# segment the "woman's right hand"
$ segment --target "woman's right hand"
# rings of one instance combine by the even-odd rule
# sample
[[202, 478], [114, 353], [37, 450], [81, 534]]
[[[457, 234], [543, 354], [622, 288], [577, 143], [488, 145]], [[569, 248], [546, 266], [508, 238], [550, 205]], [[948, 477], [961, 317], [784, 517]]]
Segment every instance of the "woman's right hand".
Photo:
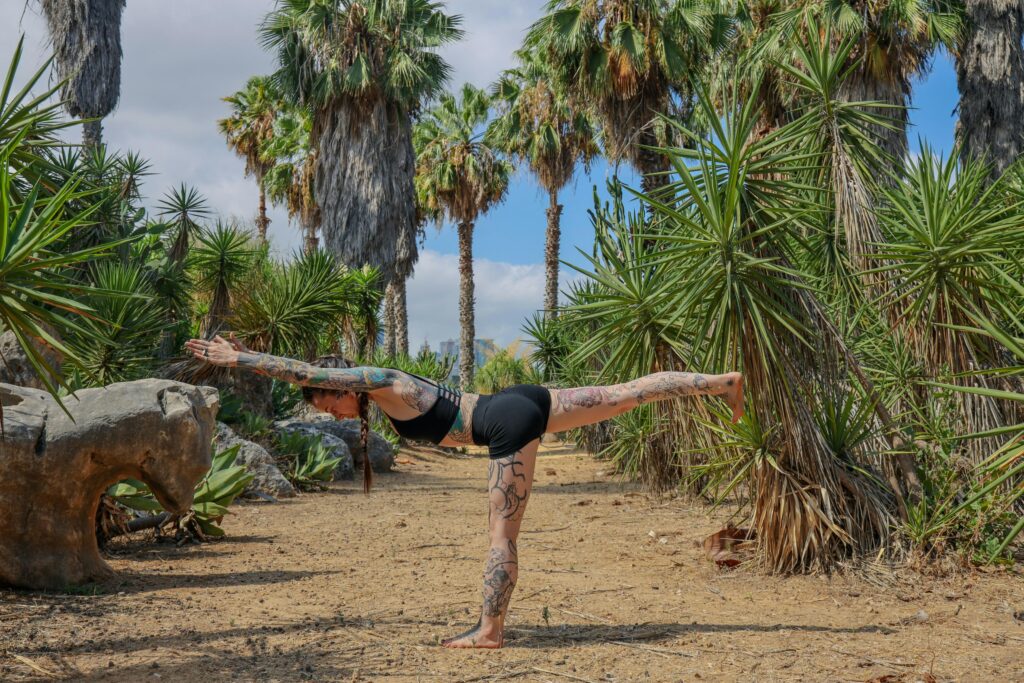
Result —
[[211, 340], [192, 339], [185, 343], [186, 348], [190, 351], [196, 359], [210, 363], [217, 366], [228, 367], [236, 366], [240, 352], [230, 343], [218, 335]]

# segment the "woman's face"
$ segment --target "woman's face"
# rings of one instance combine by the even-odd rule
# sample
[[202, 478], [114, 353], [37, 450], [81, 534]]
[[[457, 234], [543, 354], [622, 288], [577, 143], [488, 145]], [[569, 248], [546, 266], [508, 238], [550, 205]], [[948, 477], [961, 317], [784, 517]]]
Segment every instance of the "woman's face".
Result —
[[357, 394], [349, 392], [315, 392], [312, 401], [313, 406], [319, 410], [330, 414], [338, 419], [359, 418], [359, 404]]

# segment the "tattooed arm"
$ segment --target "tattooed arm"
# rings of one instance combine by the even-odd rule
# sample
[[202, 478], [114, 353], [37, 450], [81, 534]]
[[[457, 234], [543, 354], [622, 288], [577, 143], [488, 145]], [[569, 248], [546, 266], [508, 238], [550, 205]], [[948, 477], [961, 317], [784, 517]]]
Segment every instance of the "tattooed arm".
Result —
[[238, 354], [236, 366], [267, 376], [294, 384], [324, 389], [346, 391], [368, 391], [391, 387], [399, 375], [397, 371], [383, 368], [367, 367], [343, 368], [322, 368], [301, 361], [259, 353], [243, 352]]
[[238, 350], [218, 336], [211, 340], [191, 339], [186, 345], [196, 358], [218, 366], [238, 367], [294, 384], [332, 390], [351, 391], [368, 391], [392, 387], [400, 373], [396, 370], [368, 367], [344, 368], [321, 368], [301, 361], [254, 352]]

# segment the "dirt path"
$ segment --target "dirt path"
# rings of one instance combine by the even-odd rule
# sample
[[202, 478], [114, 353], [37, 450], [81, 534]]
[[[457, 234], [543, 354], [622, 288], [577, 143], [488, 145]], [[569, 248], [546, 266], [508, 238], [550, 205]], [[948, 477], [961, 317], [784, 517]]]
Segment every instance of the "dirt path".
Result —
[[657, 503], [601, 472], [603, 464], [563, 449], [544, 449], [520, 544], [521, 573], [510, 615], [506, 649], [496, 652], [444, 650], [436, 642], [476, 621], [481, 570], [487, 542], [483, 458], [455, 459], [424, 453], [402, 453], [399, 473], [378, 477], [374, 494], [365, 498], [351, 482], [288, 503], [240, 505], [226, 522], [227, 541], [179, 548], [137, 540], [117, 548], [111, 562], [120, 577], [95, 595], [43, 595], [0, 591], [0, 680], [152, 681], [256, 680], [375, 681], [807, 681], [930, 680], [987, 681], [1024, 681], [1024, 624], [1013, 616], [1024, 608], [1024, 582], [1020, 573], [991, 572], [952, 580], [905, 580], [882, 586], [845, 576], [772, 578], [741, 570], [721, 571], [704, 559], [694, 542], [723, 525], [725, 515], [675, 501]]

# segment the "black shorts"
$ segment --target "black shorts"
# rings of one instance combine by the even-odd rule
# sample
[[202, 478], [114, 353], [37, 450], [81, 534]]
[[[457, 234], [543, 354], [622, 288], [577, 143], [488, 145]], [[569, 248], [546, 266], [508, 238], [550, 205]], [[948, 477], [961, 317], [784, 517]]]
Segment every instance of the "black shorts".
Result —
[[513, 454], [531, 441], [538, 438], [546, 431], [551, 402], [549, 389], [537, 385], [521, 384], [508, 387], [492, 395], [480, 395], [472, 416], [472, 435], [475, 445], [488, 445], [490, 459], [498, 458]]

